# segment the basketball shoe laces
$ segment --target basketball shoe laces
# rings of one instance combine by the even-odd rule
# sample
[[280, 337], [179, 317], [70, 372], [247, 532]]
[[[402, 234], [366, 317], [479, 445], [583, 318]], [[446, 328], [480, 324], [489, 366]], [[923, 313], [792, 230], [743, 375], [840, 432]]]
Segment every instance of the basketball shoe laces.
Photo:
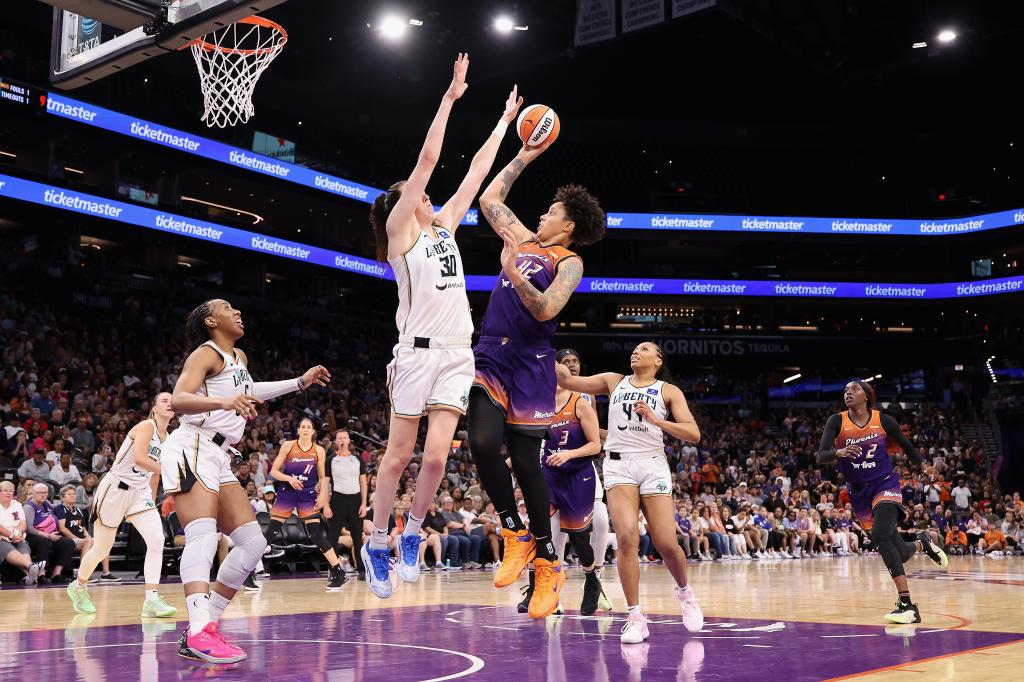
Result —
[[379, 580], [387, 580], [388, 574], [395, 562], [394, 558], [387, 553], [387, 550], [370, 550], [369, 553], [374, 573]]
[[406, 565], [413, 566], [417, 565], [418, 561], [418, 556], [421, 539], [418, 535], [410, 536], [403, 535], [401, 539], [402, 545], [402, 553], [403, 561]]

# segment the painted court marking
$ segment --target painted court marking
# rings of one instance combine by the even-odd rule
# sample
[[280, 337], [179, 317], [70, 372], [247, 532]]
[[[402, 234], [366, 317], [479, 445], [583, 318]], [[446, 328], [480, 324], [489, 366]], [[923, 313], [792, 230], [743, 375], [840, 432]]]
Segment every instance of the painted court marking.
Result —
[[[338, 640], [296, 639], [255, 639], [251, 640], [234, 640], [238, 643], [292, 643], [311, 644], [315, 643], [338, 644], [348, 644], [366, 646], [379, 646], [422, 650], [458, 656], [470, 661], [470, 667], [462, 671], [447, 676], [424, 679], [420, 682], [443, 682], [447, 680], [453, 680], [473, 674], [484, 668], [485, 664], [483, 660], [471, 654], [444, 648], [405, 644]], [[96, 645], [6, 652], [5, 655], [12, 656], [51, 652], [124, 647], [143, 646], [145, 642]], [[177, 646], [177, 642], [157, 642], [158, 645], [171, 646]]]

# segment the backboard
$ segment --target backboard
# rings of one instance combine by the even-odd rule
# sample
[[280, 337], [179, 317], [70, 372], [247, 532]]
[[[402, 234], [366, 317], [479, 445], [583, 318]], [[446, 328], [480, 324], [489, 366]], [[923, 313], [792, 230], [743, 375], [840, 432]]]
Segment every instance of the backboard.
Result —
[[139, 21], [128, 21], [123, 12], [119, 14], [110, 7], [123, 5], [125, 0], [47, 0], [51, 4], [75, 7], [80, 13], [73, 13], [60, 6], [54, 6], [50, 72], [50, 81], [57, 88], [67, 90], [77, 88], [151, 58], [179, 50], [212, 31], [243, 18], [258, 14], [287, 0], [174, 0], [156, 10], [156, 18], [129, 30], [123, 30], [89, 16], [117, 16], [120, 25], [130, 25]]

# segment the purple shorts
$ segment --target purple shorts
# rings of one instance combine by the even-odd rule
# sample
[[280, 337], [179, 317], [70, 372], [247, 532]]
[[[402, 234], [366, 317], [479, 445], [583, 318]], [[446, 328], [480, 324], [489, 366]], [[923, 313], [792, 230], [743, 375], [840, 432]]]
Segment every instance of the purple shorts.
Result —
[[481, 337], [479, 343], [474, 349], [476, 369], [474, 385], [484, 389], [493, 403], [505, 413], [506, 425], [519, 430], [543, 434], [548, 428], [555, 411], [556, 376], [554, 367], [555, 361], [555, 351], [544, 341], [531, 343], [511, 340], [501, 337]]
[[314, 510], [317, 494], [316, 490], [312, 488], [296, 490], [289, 486], [280, 490], [277, 495], [271, 513], [272, 518], [287, 519], [295, 511], [300, 519], [306, 519], [315, 516], [320, 512]]
[[542, 465], [541, 470], [548, 485], [549, 502], [552, 515], [557, 511], [560, 517], [560, 528], [567, 532], [587, 529], [591, 524], [596, 493], [597, 474], [592, 463], [587, 466], [574, 470], [564, 471], [559, 468]]
[[854, 513], [861, 527], [866, 530], [871, 528], [873, 521], [872, 513], [875, 506], [881, 502], [897, 503], [902, 513], [906, 513], [902, 505], [903, 501], [899, 477], [891, 473], [882, 478], [864, 483], [850, 483], [850, 495]]

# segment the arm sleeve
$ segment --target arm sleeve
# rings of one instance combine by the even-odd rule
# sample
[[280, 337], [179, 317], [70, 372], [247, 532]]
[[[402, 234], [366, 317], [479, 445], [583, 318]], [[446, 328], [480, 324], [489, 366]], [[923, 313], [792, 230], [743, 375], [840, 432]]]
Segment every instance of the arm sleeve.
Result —
[[298, 377], [281, 381], [271, 382], [256, 382], [253, 386], [253, 394], [258, 398], [262, 400], [269, 400], [290, 393], [295, 392], [300, 390]]
[[906, 437], [894, 418], [890, 415], [886, 414], [882, 414], [880, 418], [881, 424], [887, 435], [889, 437], [896, 441], [914, 464], [920, 464], [922, 460], [921, 456], [918, 450]]
[[829, 417], [824, 428], [819, 449], [817, 453], [817, 463], [821, 464], [833, 461], [836, 459], [835, 441], [839, 434], [842, 422], [842, 417], [837, 413]]
[[336, 455], [333, 449], [329, 449], [326, 454], [324, 466], [324, 477], [328, 479], [332, 479], [332, 469], [333, 461]]

